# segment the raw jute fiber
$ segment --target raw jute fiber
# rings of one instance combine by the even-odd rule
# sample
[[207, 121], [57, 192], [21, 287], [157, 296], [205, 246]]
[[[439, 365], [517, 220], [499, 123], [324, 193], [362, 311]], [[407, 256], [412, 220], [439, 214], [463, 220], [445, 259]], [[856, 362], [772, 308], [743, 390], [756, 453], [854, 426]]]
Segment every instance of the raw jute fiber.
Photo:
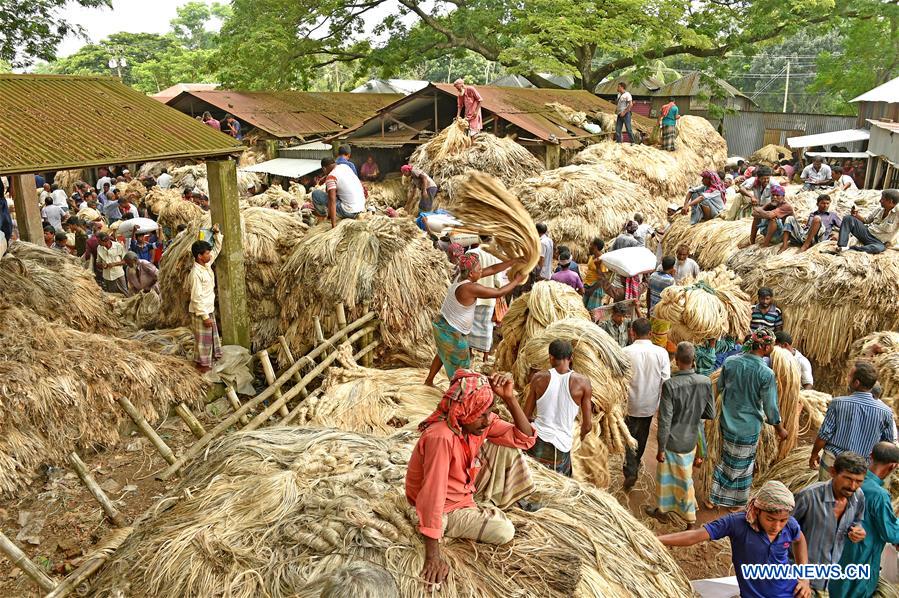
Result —
[[768, 144], [759, 149], [750, 156], [748, 162], [752, 164], [761, 164], [769, 167], [773, 167], [779, 165], [779, 154], [783, 154], [784, 159], [791, 159], [792, 155], [792, 150], [783, 146], [775, 144]]
[[899, 329], [899, 312], [891, 307], [899, 294], [899, 252], [891, 249], [874, 256], [856, 251], [847, 251], [838, 256], [825, 253], [834, 249], [835, 243], [818, 243], [802, 254], [792, 249], [778, 255], [774, 249], [755, 246], [739, 251], [728, 260], [728, 268], [740, 275], [742, 288], [752, 297], [764, 285], [773, 289], [776, 305], [784, 312], [785, 328], [793, 337], [794, 344], [821, 367], [844, 363], [853, 343], [871, 331]]
[[412, 182], [401, 176], [394, 176], [388, 175], [383, 181], [363, 182], [368, 191], [367, 204], [380, 208], [390, 207], [396, 209], [405, 207], [408, 193], [408, 189]]
[[182, 359], [162, 356], [138, 343], [110, 336], [81, 332], [49, 321], [0, 297], [4, 322], [0, 329], [0, 376], [5, 381], [0, 396], [0, 492], [9, 494], [29, 482], [43, 464], [63, 464], [68, 451], [94, 450], [97, 445], [112, 445], [119, 441], [119, 430], [129, 418], [115, 400], [127, 389], [127, 397], [152, 425], [166, 416], [170, 407], [182, 401], [191, 406], [200, 405], [205, 397], [206, 383], [190, 362]]
[[[281, 332], [279, 321], [280, 307], [276, 296], [276, 286], [282, 281], [281, 270], [283, 262], [304, 235], [306, 228], [297, 215], [259, 207], [249, 207], [241, 211], [247, 302], [250, 319], [252, 348], [256, 352], [274, 343]], [[190, 249], [201, 228], [208, 229], [212, 226], [207, 213], [201, 220], [195, 221], [173, 243], [167, 250], [160, 265], [159, 278], [162, 306], [156, 325], [160, 327], [189, 326], [190, 274], [194, 261]]]
[[[449, 263], [444, 253], [434, 248], [426, 236], [411, 220], [376, 216], [363, 220], [341, 220], [334, 229], [327, 223], [313, 227], [286, 257], [277, 284], [277, 296], [280, 307], [281, 327], [290, 341], [295, 355], [313, 340], [314, 317], [333, 318], [336, 303], [344, 302], [348, 323], [370, 310], [377, 313], [382, 323], [381, 336], [384, 348], [394, 353], [432, 347], [432, 322], [439, 311], [449, 285]], [[427, 359], [435, 354], [429, 349]]]
[[598, 165], [570, 166], [545, 171], [510, 188], [510, 193], [518, 197], [535, 222], [545, 222], [556, 245], [567, 245], [572, 251], [573, 258], [584, 263], [588, 257], [588, 249], [592, 240], [597, 237], [607, 240], [617, 236], [636, 211], [643, 213], [649, 223], [663, 222], [666, 214], [666, 202], [649, 194], [645, 189], [620, 177], [617, 173]]
[[61, 170], [56, 172], [54, 176], [53, 183], [58, 186], [61, 190], [65, 191], [68, 196], [71, 196], [75, 191], [75, 183], [80, 180], [86, 182], [84, 169], [72, 169], [70, 170]]
[[[172, 178], [172, 188], [180, 191], [186, 188], [208, 195], [209, 192], [206, 163], [182, 166], [168, 171]], [[258, 174], [237, 169], [237, 186], [239, 195], [246, 195], [249, 188], [254, 187], [258, 189], [262, 183]]]
[[206, 213], [198, 206], [191, 201], [183, 200], [180, 190], [173, 188], [163, 190], [158, 187], [153, 187], [142, 200], [143, 205], [156, 215], [158, 224], [167, 235], [174, 236], [179, 225], [189, 225], [203, 219]]
[[[828, 195], [831, 199], [829, 210], [837, 213], [842, 217], [846, 217], [850, 212], [853, 206], [857, 208], [861, 217], [865, 218], [873, 211], [880, 208], [879, 202], [883, 191], [877, 190], [864, 189], [852, 191], [832, 190]], [[798, 192], [794, 194], [788, 194], [787, 201], [793, 206], [795, 214], [801, 223], [805, 224], [810, 213], [817, 210], [817, 199], [822, 193], [818, 191], [801, 191], [801, 186], [797, 186]]]
[[745, 219], [734, 221], [715, 219], [691, 225], [689, 216], [677, 215], [662, 238], [663, 255], [675, 256], [679, 247], [686, 246], [702, 269], [711, 270], [726, 263], [729, 258], [739, 251], [739, 244], [744, 240], [749, 240], [752, 219]]
[[296, 203], [300, 208], [307, 200], [307, 195], [304, 187], [296, 183], [292, 183], [289, 188], [289, 191], [285, 191], [281, 185], [275, 184], [271, 185], [265, 192], [249, 197], [245, 200], [248, 206], [270, 208], [285, 211], [292, 211], [291, 203]]
[[180, 328], [122, 331], [119, 336], [139, 343], [147, 349], [161, 355], [168, 355], [191, 358], [194, 350], [195, 343], [192, 331], [186, 327], [178, 327]]
[[[224, 592], [232, 598], [318, 596], [323, 579], [347, 562], [361, 561], [384, 568], [395, 580], [403, 597], [414, 598], [431, 593], [418, 576], [424, 561], [424, 549], [414, 509], [406, 502], [403, 483], [415, 436], [403, 433], [383, 439], [331, 429], [279, 428], [234, 433], [212, 444], [205, 459], [191, 465], [179, 485], [100, 572], [93, 585], [99, 597], [138, 591], [157, 596], [209, 596]], [[532, 514], [513, 508], [507, 513], [517, 529], [513, 541], [501, 547], [448, 538], [440, 551], [452, 569], [439, 594], [448, 598], [530, 596], [553, 598], [588, 597], [678, 597], [691, 595], [689, 580], [654, 536], [608, 494], [562, 477], [532, 462], [531, 468], [539, 490], [531, 496], [544, 507]]]
[[473, 172], [468, 175], [461, 191], [455, 195], [450, 212], [463, 223], [463, 227], [454, 227], [459, 231], [491, 236], [491, 253], [503, 262], [514, 258], [524, 258], [524, 263], [509, 268], [508, 275], [510, 280], [520, 274], [527, 275], [537, 266], [540, 256], [540, 243], [534, 221], [518, 199], [496, 178], [482, 173]]
[[714, 270], [700, 273], [699, 278], [684, 281], [682, 285], [673, 285], [663, 291], [653, 313], [654, 317], [671, 322], [670, 341], [675, 342], [688, 341], [694, 344], [727, 336], [741, 340], [748, 332], [751, 319], [751, 304], [748, 296], [739, 286], [739, 278], [722, 266]]
[[854, 342], [850, 350], [850, 354], [845, 369], [843, 380], [847, 379], [849, 373], [857, 360], [867, 360], [873, 363], [878, 371], [878, 381], [883, 390], [882, 397], [899, 397], [899, 332], [887, 331], [873, 333]]

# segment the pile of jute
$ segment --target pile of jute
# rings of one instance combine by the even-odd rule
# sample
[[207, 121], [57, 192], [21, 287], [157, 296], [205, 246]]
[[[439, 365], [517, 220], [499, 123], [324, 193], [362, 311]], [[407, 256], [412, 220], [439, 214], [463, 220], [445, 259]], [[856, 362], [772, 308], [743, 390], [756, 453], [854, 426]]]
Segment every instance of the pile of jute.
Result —
[[[405, 499], [404, 480], [415, 437], [407, 433], [380, 438], [331, 429], [282, 427], [231, 434], [213, 443], [206, 454], [187, 469], [183, 480], [101, 571], [92, 585], [99, 596], [139, 592], [157, 596], [210, 596], [224, 591], [232, 598], [318, 596], [324, 581], [344, 564], [361, 561], [391, 574], [404, 598], [414, 598], [434, 592], [418, 578], [424, 562], [424, 548], [415, 512]], [[552, 598], [589, 597], [679, 597], [691, 594], [690, 583], [666, 549], [610, 495], [531, 464], [537, 490], [530, 496], [543, 507], [532, 514], [513, 508], [507, 512], [516, 529], [515, 539], [500, 547], [463, 540], [446, 539], [441, 552], [452, 569], [439, 594], [448, 598], [530, 596]]]

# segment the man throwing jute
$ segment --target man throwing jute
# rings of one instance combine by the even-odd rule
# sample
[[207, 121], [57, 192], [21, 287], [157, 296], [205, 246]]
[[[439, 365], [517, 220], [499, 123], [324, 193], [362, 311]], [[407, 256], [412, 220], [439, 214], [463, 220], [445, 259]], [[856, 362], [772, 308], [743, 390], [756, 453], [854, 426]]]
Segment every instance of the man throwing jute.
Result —
[[[497, 506], [475, 504], [475, 494], [496, 493], [496, 489], [484, 486], [482, 464], [489, 445], [482, 447], [488, 439], [493, 446], [527, 449], [535, 445], [536, 433], [516, 400], [511, 375], [494, 373], [490, 378], [465, 369], [458, 369], [453, 376], [450, 386], [435, 410], [419, 427], [422, 432], [410, 459], [406, 479], [406, 496], [419, 515], [419, 530], [424, 537], [426, 560], [421, 574], [427, 583], [439, 584], [449, 575], [449, 565], [441, 556], [439, 541], [441, 537], [464, 538], [499, 546], [512, 540], [515, 532], [513, 524]], [[515, 459], [505, 472], [504, 503], [512, 502], [527, 495], [533, 487], [525, 464], [519, 453], [515, 452]], [[491, 412], [495, 394], [503, 400], [515, 423], [504, 422]], [[507, 486], [528, 487], [518, 494]], [[492, 472], [496, 471], [497, 465], [488, 461]]]

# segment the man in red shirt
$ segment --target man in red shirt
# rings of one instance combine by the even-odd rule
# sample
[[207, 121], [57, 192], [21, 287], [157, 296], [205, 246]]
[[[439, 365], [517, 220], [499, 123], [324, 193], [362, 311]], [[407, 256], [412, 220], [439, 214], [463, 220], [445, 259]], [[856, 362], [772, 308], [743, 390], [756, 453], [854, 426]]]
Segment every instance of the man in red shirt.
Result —
[[[531, 448], [536, 440], [536, 432], [524, 414], [515, 396], [512, 378], [507, 374], [493, 374], [490, 378], [465, 369], [459, 369], [435, 411], [418, 428], [423, 432], [410, 458], [406, 479], [406, 496], [419, 515], [419, 530], [424, 537], [426, 555], [422, 575], [427, 583], [440, 584], [449, 574], [449, 565], [440, 555], [439, 539], [444, 536], [469, 539], [495, 545], [505, 544], [514, 537], [515, 527], [502, 511], [493, 506], [479, 506], [474, 501], [475, 486], [482, 464], [478, 454], [486, 439], [499, 446], [523, 449]], [[504, 422], [492, 411], [494, 393], [502, 399], [515, 423]]]
[[453, 83], [458, 93], [457, 100], [457, 118], [460, 118], [463, 108], [465, 116], [469, 126], [469, 135], [473, 137], [477, 136], [483, 128], [481, 106], [482, 102], [482, 98], [478, 91], [472, 86], [465, 84], [463, 79], [458, 79]]

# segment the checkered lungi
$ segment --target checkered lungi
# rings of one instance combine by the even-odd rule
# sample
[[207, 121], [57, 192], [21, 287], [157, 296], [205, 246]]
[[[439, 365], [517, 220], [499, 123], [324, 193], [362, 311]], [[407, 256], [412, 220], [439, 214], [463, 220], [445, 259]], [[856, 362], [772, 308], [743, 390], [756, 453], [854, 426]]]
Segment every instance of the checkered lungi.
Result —
[[675, 142], [677, 135], [677, 129], [676, 125], [662, 125], [662, 150], [674, 151], [675, 147]]
[[214, 317], [212, 317], [213, 325], [208, 329], [204, 324], [204, 319], [195, 315], [191, 315], [191, 328], [195, 342], [195, 350], [194, 359], [197, 365], [201, 367], [212, 367], [215, 361], [222, 357], [221, 341], [219, 335], [216, 322]]
[[493, 319], [494, 307], [487, 305], [478, 305], [475, 309], [473, 325], [471, 333], [467, 337], [469, 347], [473, 349], [485, 352], [489, 352], [492, 349], [494, 324]]
[[657, 466], [657, 486], [658, 510], [662, 513], [675, 512], [682, 516], [687, 522], [695, 522], [697, 508], [692, 473], [692, 468], [696, 449], [687, 453], [678, 453], [668, 450], [664, 451], [665, 461]]
[[543, 440], [538, 437], [533, 447], [527, 450], [527, 454], [549, 469], [553, 470], [565, 476], [572, 477], [572, 464], [570, 452], [563, 452], [559, 450], [552, 444]]
[[720, 459], [715, 468], [710, 494], [711, 502], [717, 506], [730, 507], [741, 507], [747, 504], [751, 488], [759, 435], [743, 436], [738, 436], [727, 431], [721, 427], [722, 442]]
[[[783, 229], [785, 234], [789, 234], [791, 245], [803, 245], [808, 237], [810, 224], [804, 227], [799, 223], [795, 216], [789, 216], [784, 219]], [[825, 240], [825, 227], [821, 226], [812, 241], [811, 246]]]
[[467, 337], [450, 325], [442, 314], [432, 325], [437, 352], [448, 378], [451, 380], [456, 370], [461, 368], [468, 369], [471, 364], [471, 356]]

